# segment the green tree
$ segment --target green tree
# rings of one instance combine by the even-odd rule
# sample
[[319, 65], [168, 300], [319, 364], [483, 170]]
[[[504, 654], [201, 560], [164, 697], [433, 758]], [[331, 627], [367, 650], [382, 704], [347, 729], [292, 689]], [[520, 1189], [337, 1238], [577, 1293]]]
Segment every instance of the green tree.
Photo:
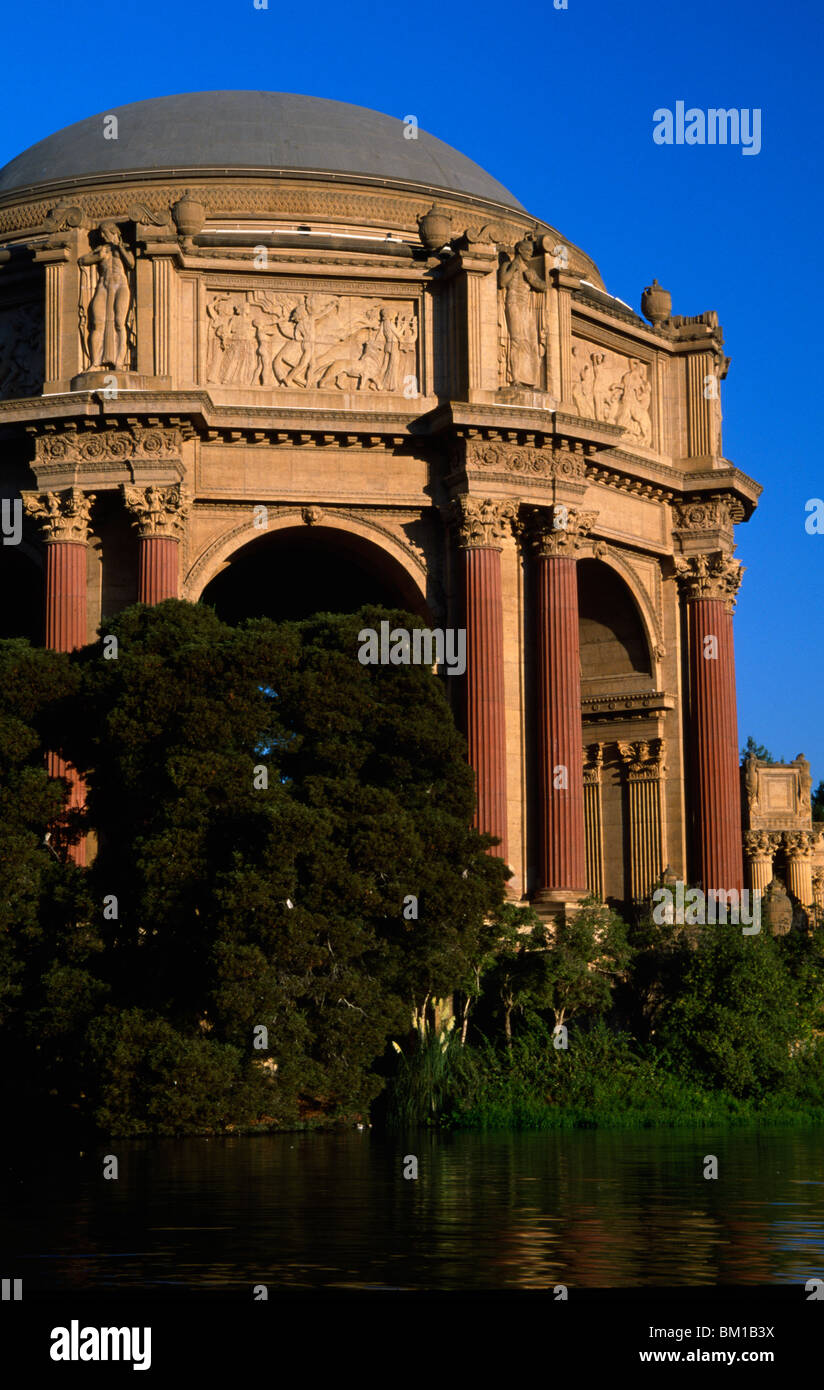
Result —
[[[107, 623], [107, 635], [117, 637], [117, 659], [107, 661], [102, 641], [74, 656], [81, 684], [72, 714], [72, 758], [88, 775], [88, 819], [98, 830], [100, 849], [88, 876], [96, 904], [116, 903], [116, 914], [104, 919], [106, 982], [112, 994], [104, 1025], [89, 1034], [96, 1067], [98, 1117], [126, 1133], [186, 1124], [242, 1123], [363, 1111], [382, 1084], [372, 1065], [413, 1014], [455, 988], [477, 948], [486, 918], [499, 903], [506, 869], [470, 825], [474, 797], [472, 775], [440, 681], [422, 667], [365, 667], [357, 659], [359, 629], [385, 620], [409, 627], [409, 615], [370, 610], [350, 618], [322, 617], [292, 625], [256, 620], [231, 629], [206, 608], [170, 601], [153, 608], [135, 606]], [[218, 1117], [205, 1092], [186, 1110], [155, 1066], [150, 1085], [133, 1073], [133, 1049], [111, 1046], [118, 1028], [157, 1055], [180, 1057], [187, 1076], [200, 1055], [206, 1072], [220, 1077]], [[412, 894], [418, 915], [406, 918], [402, 907]], [[261, 1028], [267, 1029], [267, 1050], [253, 1046]]]
[[763, 745], [756, 742], [750, 734], [740, 756], [743, 758], [752, 753], [759, 761], [769, 764], [774, 764], [783, 760], [774, 758], [768, 749]]
[[779, 945], [766, 931], [746, 937], [739, 926], [729, 924], [703, 928], [686, 967], [678, 992], [662, 1012], [660, 1039], [685, 1074], [699, 1077], [738, 1096], [757, 1098], [784, 1084], [792, 1068], [792, 1048], [809, 1035], [809, 1013]]
[[560, 1028], [570, 1017], [584, 1013], [595, 1017], [603, 1015], [611, 1006], [614, 988], [626, 971], [630, 958], [626, 924], [614, 911], [594, 898], [587, 898], [578, 910], [554, 927], [542, 925], [533, 932], [532, 945], [541, 948], [530, 957], [533, 979], [531, 995], [536, 1008], [551, 1010], [555, 1028]]

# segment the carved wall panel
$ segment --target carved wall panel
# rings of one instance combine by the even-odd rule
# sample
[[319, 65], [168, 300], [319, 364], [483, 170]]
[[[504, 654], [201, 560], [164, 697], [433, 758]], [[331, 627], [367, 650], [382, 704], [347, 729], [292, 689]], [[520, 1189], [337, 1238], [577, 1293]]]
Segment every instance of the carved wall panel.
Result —
[[579, 417], [617, 425], [625, 429], [627, 438], [652, 448], [652, 426], [651, 407], [652, 385], [649, 366], [637, 358], [623, 356], [609, 349], [575, 338], [571, 349], [572, 363], [571, 396]]
[[45, 372], [45, 357], [43, 319], [37, 305], [30, 303], [0, 308], [0, 399], [9, 399], [39, 394], [42, 389]]
[[225, 386], [317, 390], [369, 391], [414, 397], [419, 389], [418, 346], [418, 318], [414, 300], [279, 289], [210, 290], [205, 303], [208, 322], [206, 358], [203, 373], [206, 383]]

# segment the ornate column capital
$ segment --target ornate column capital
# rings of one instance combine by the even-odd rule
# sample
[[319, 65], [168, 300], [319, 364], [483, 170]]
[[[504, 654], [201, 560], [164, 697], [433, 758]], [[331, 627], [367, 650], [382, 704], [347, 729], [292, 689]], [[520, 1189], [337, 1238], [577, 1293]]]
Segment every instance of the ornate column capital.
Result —
[[528, 542], [539, 557], [564, 556], [573, 557], [596, 522], [598, 513], [582, 511], [560, 504], [556, 504], [550, 507], [530, 509], [525, 519], [525, 529]]
[[600, 783], [604, 759], [604, 745], [601, 741], [583, 746], [583, 776], [585, 785]]
[[782, 847], [788, 859], [808, 860], [812, 858], [818, 836], [816, 832], [806, 831], [791, 831], [782, 833]]
[[166, 486], [149, 485], [144, 488], [122, 483], [121, 488], [126, 507], [133, 515], [133, 525], [137, 527], [140, 538], [161, 537], [176, 540], [181, 538], [192, 501], [179, 483]]
[[723, 601], [728, 612], [732, 613], [744, 571], [741, 562], [729, 554], [719, 550], [699, 553], [690, 557], [676, 556], [674, 562], [676, 575], [688, 602], [702, 599]]
[[488, 548], [500, 550], [505, 537], [511, 533], [518, 516], [518, 503], [513, 500], [481, 499], [464, 493], [453, 499], [452, 521], [456, 529], [459, 545], [463, 548]]
[[96, 494], [88, 494], [80, 487], [71, 487], [57, 492], [21, 492], [24, 509], [40, 526], [47, 542], [69, 542], [85, 545], [89, 540], [91, 507]]
[[750, 858], [772, 858], [777, 848], [780, 837], [763, 830], [749, 830], [744, 833], [743, 842], [745, 853]]
[[617, 747], [628, 780], [657, 780], [665, 770], [664, 758], [666, 745], [663, 738], [631, 742], [618, 742]]

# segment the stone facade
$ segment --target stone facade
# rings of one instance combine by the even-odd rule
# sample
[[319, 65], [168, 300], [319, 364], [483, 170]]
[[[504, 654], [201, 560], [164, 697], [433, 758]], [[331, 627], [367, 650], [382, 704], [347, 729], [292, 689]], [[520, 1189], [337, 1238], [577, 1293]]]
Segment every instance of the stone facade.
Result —
[[509, 891], [557, 910], [591, 888], [620, 903], [641, 899], [665, 865], [706, 888], [743, 886], [732, 615], [740, 572], [733, 529], [751, 515], [761, 489], [722, 454], [720, 386], [729, 365], [715, 312], [675, 317], [647, 292], [649, 323], [607, 293], [592, 259], [551, 227], [508, 205], [453, 191], [339, 174], [244, 171], [240, 168], [59, 179], [0, 195], [0, 429], [3, 496], [26, 502], [20, 573], [46, 590], [47, 640], [67, 649], [88, 639], [124, 603], [177, 595], [194, 603], [225, 568], [264, 532], [272, 550], [306, 532], [368, 552], [400, 602], [440, 626], [468, 626], [466, 688], [456, 701], [478, 777], [478, 824], [498, 836], [513, 874]]

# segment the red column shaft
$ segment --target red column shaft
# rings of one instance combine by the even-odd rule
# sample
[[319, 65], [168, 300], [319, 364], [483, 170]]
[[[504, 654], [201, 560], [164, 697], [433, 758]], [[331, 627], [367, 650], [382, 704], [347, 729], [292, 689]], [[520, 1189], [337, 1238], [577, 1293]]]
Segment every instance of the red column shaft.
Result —
[[178, 541], [172, 537], [156, 536], [142, 536], [139, 541], [138, 576], [138, 601], [148, 604], [156, 604], [166, 599], [178, 597]]
[[500, 551], [492, 548], [470, 547], [465, 550], [467, 646], [467, 729], [470, 763], [476, 773], [477, 805], [474, 823], [479, 830], [497, 837], [501, 844], [490, 849], [490, 853], [508, 862], [505, 704], [503, 662], [503, 620]]
[[538, 730], [540, 817], [539, 873], [541, 889], [546, 893], [556, 890], [587, 892], [584, 816], [579, 638], [576, 561], [568, 556], [538, 556], [537, 561], [538, 603]]
[[[57, 650], [70, 651], [85, 644], [87, 639], [86, 578], [86, 544], [56, 540], [46, 544], [46, 616], [45, 631], [46, 645]], [[64, 777], [69, 784], [68, 809], [81, 808], [85, 802], [85, 785], [73, 766], [54, 753], [48, 753], [47, 764], [50, 777]], [[80, 866], [86, 863], [85, 839], [69, 848], [70, 857]]]
[[698, 869], [703, 889], [743, 889], [743, 872], [736, 690], [732, 615], [722, 599], [695, 599], [687, 603], [692, 687], [691, 716], [695, 842]]

